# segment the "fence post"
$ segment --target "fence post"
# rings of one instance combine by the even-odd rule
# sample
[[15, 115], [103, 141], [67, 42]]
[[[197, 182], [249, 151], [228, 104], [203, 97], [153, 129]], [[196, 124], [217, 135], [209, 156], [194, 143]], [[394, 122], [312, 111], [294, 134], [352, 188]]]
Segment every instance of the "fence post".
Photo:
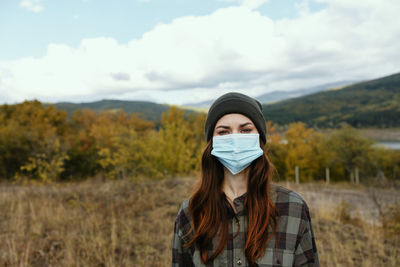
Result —
[[330, 177], [329, 168], [326, 168], [326, 183], [329, 184], [330, 182]]
[[295, 169], [295, 174], [296, 184], [299, 184], [299, 168], [296, 164]]
[[356, 184], [359, 184], [359, 172], [357, 167], [356, 166], [355, 173]]

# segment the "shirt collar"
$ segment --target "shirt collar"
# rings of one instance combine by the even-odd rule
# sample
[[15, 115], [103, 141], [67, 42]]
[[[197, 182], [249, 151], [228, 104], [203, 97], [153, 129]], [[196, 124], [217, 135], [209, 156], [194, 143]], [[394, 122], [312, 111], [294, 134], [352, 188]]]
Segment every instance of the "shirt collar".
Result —
[[245, 201], [247, 196], [247, 192], [242, 195], [234, 199], [233, 202], [234, 205], [236, 210], [236, 214], [234, 211], [231, 205], [227, 199], [226, 198], [226, 203], [228, 210], [228, 214], [233, 217], [237, 216], [241, 216], [245, 214]]
[[[244, 215], [246, 211], [245, 210], [245, 203], [247, 196], [247, 192], [245, 192], [245, 193], [238, 197], [233, 200], [233, 203], [237, 212], [236, 215], [228, 200], [226, 200], [227, 205], [229, 213], [232, 217]], [[276, 185], [271, 183], [270, 186], [270, 192], [269, 190], [270, 197], [274, 204], [275, 203], [276, 203], [277, 194], [276, 193]]]

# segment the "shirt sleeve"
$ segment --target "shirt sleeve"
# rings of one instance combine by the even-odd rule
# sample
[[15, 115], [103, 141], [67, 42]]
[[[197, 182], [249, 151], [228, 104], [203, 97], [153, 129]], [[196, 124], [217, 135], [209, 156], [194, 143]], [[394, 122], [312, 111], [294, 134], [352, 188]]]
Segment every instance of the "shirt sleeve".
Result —
[[302, 218], [302, 222], [301, 233], [298, 239], [298, 243], [295, 250], [295, 257], [294, 266], [299, 266], [320, 267], [319, 262], [316, 244], [313, 230], [311, 222], [311, 219], [307, 205], [304, 203]]
[[181, 236], [181, 230], [180, 226], [182, 226], [183, 221], [187, 221], [186, 218], [182, 218], [182, 216], [186, 216], [185, 215], [182, 209], [178, 212], [175, 222], [173, 238], [172, 253], [172, 267], [187, 267], [194, 266], [191, 255], [190, 250], [188, 247], [184, 246], [184, 242]]

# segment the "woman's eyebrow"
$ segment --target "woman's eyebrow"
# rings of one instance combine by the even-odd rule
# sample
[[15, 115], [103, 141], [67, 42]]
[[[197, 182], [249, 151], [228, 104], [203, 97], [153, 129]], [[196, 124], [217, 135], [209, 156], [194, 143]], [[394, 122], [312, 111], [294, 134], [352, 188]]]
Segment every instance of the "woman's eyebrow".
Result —
[[243, 124], [240, 124], [240, 127], [243, 127], [249, 125], [253, 125], [251, 122], [247, 122]]
[[220, 125], [216, 127], [216, 129], [221, 128], [226, 129], [230, 129], [230, 127], [228, 126], [222, 125]]

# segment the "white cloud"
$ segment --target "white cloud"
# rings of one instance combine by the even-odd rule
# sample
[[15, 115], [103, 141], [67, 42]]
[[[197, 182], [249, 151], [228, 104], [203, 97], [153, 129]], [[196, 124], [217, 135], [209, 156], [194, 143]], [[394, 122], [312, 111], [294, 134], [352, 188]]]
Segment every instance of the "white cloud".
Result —
[[41, 0], [22, 0], [19, 5], [20, 7], [25, 8], [30, 11], [33, 12], [38, 13], [44, 10], [43, 5], [41, 2]]
[[122, 45], [112, 38], [102, 38], [84, 39], [77, 48], [59, 44], [50, 44], [43, 58], [28, 58], [0, 63], [0, 91], [6, 91], [8, 100], [16, 101], [35, 98], [45, 101], [73, 100], [78, 101], [108, 98], [154, 100], [159, 102], [180, 103], [201, 101], [216, 97], [227, 91], [239, 91], [254, 96], [276, 90], [290, 90], [343, 80], [369, 79], [400, 71], [400, 56], [398, 49], [400, 34], [400, 22], [397, 17], [400, 11], [400, 3], [396, 0], [379, 1], [367, 0], [348, 1], [342, 0], [319, 0], [328, 2], [326, 8], [317, 12], [301, 12], [299, 18], [274, 21], [247, 7], [243, 6], [220, 9], [207, 16], [177, 18], [168, 24], [161, 24], [141, 37]]

